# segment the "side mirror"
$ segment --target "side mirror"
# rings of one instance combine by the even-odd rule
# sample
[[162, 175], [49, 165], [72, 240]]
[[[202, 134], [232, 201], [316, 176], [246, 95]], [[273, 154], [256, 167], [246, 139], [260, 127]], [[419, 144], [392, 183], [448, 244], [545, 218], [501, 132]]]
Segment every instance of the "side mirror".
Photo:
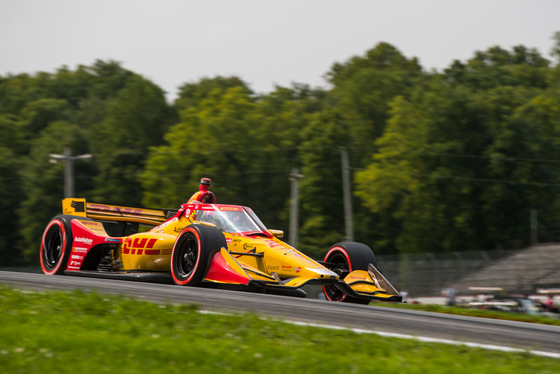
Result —
[[217, 228], [218, 228], [216, 224], [208, 222], [200, 221], [195, 222], [203, 225], [212, 227]]
[[269, 231], [274, 237], [281, 238], [284, 236], [284, 232], [281, 230], [270, 229]]

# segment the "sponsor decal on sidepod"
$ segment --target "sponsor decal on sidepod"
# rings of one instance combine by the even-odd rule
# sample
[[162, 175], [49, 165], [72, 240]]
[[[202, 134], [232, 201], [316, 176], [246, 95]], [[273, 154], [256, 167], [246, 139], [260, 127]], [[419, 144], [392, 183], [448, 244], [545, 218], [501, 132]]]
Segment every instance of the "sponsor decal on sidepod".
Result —
[[83, 243], [89, 245], [91, 245], [93, 241], [91, 238], [77, 237], [75, 237], [74, 240], [74, 242], [78, 242]]

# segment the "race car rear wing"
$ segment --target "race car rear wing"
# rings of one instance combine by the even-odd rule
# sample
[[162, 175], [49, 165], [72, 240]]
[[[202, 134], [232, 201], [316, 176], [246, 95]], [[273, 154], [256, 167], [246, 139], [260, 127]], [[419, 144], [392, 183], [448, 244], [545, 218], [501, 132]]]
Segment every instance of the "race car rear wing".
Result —
[[166, 210], [139, 208], [86, 202], [86, 199], [80, 198], [67, 198], [62, 201], [62, 210], [64, 214], [87, 217], [95, 220], [108, 221], [134, 222], [139, 223], [156, 226], [166, 221]]

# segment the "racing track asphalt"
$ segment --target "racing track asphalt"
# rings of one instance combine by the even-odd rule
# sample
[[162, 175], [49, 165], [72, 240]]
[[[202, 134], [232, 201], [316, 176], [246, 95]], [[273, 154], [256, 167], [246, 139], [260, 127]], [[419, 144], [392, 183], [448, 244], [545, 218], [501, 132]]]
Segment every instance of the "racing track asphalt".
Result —
[[560, 326], [553, 326], [511, 321], [487, 319], [418, 311], [330, 302], [324, 300], [308, 299], [217, 289], [182, 287], [172, 285], [70, 276], [49, 276], [41, 274], [0, 271], [0, 283], [21, 288], [43, 290], [78, 289], [103, 293], [122, 294], [155, 302], [194, 303], [201, 305], [201, 310], [226, 313], [254, 312], [262, 315], [286, 320], [331, 326], [336, 326], [415, 336], [492, 345], [503, 347], [541, 351], [560, 354]]

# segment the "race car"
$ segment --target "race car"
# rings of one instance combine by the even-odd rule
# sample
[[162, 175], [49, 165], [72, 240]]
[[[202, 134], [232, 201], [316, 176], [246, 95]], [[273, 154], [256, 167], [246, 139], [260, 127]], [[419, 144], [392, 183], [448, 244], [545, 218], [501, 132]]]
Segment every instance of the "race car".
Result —
[[368, 304], [372, 300], [401, 302], [403, 298], [379, 271], [374, 254], [368, 246], [353, 242], [341, 242], [332, 246], [322, 261], [316, 261], [281, 240], [283, 231], [267, 229], [250, 207], [215, 203], [215, 198], [206, 204], [193, 198], [176, 210], [137, 208], [88, 202], [80, 198], [67, 198], [62, 201], [63, 214], [55, 216], [47, 225], [43, 235], [40, 250], [40, 262], [44, 274], [64, 274], [171, 283], [183, 286], [209, 286], [305, 297], [302, 287], [309, 284], [322, 285], [326, 300]]

